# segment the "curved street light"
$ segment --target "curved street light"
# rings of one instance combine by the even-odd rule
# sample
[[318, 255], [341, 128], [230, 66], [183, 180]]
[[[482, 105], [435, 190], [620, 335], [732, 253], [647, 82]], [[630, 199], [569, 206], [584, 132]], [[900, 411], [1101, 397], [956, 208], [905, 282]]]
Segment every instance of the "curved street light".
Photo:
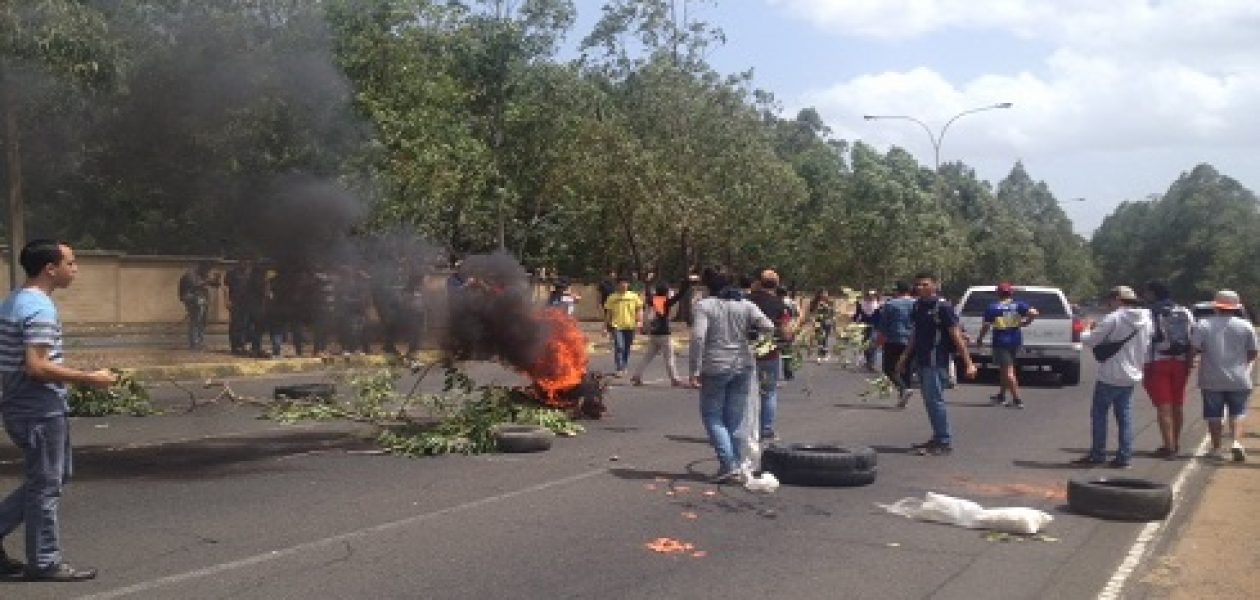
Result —
[[961, 117], [971, 114], [990, 110], [1011, 108], [1014, 104], [1010, 102], [1002, 102], [996, 104], [969, 109], [952, 116], [941, 128], [939, 133], [934, 133], [930, 127], [920, 119], [907, 115], [863, 115], [864, 120], [907, 120], [918, 124], [928, 135], [934, 150], [934, 168], [939, 174], [940, 158], [940, 149], [944, 138], [950, 126]]

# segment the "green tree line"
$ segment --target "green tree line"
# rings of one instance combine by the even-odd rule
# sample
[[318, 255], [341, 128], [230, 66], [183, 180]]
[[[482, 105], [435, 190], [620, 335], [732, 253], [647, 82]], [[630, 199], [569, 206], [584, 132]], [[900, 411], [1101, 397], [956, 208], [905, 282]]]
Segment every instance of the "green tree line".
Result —
[[[755, 86], [751, 73], [720, 74], [705, 57], [726, 40], [722, 31], [690, 17], [701, 0], [608, 0], [591, 31], [575, 31], [576, 11], [571, 0], [34, 0], [0, 5], [0, 76], [6, 158], [0, 176], [18, 222], [40, 235], [56, 235], [82, 246], [148, 253], [235, 254], [270, 251], [266, 241], [299, 239], [320, 211], [303, 212], [288, 182], [322, 180], [361, 201], [363, 218], [346, 228], [349, 237], [381, 230], [412, 230], [454, 256], [503, 248], [530, 266], [581, 278], [615, 268], [678, 277], [698, 265], [722, 263], [741, 270], [774, 265], [796, 286], [882, 287], [923, 269], [942, 273], [950, 290], [1001, 280], [1062, 286], [1076, 297], [1087, 297], [1131, 267], [1119, 257], [1128, 243], [1112, 232], [1120, 215], [1144, 211], [1124, 205], [1091, 244], [1075, 233], [1052, 192], [1017, 163], [995, 187], [959, 161], [932, 171], [900, 147], [883, 152], [859, 141], [837, 139], [815, 109], [787, 116], [772, 94]], [[299, 205], [291, 218], [257, 219]], [[1123, 225], [1144, 236], [1149, 226]]]

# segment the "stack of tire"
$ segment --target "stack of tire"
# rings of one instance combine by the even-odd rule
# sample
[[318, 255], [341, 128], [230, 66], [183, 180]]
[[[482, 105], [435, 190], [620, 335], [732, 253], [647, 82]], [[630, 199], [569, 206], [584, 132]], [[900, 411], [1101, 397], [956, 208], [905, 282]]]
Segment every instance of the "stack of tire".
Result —
[[789, 485], [838, 487], [849, 487], [867, 485], [875, 481], [877, 474], [877, 456], [875, 451], [868, 447], [848, 448], [837, 444], [817, 443], [790, 443], [781, 445], [772, 445], [764, 449], [762, 456], [762, 469], [774, 475], [781, 483]]
[[1165, 519], [1172, 510], [1172, 492], [1167, 484], [1136, 478], [1117, 478], [1103, 477], [1089, 480], [1069, 480], [1067, 491], [1069, 507], [1074, 513], [1111, 520], [1134, 521], [1152, 521]]

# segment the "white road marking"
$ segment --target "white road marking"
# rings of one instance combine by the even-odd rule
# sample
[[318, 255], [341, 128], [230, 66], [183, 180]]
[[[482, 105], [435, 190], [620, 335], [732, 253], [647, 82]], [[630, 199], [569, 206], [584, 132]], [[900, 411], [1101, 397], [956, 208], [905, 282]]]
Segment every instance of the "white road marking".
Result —
[[443, 516], [483, 506], [554, 487], [566, 485], [606, 473], [607, 469], [595, 469], [586, 472], [513, 491], [422, 514], [272, 551], [183, 573], [163, 577], [104, 592], [79, 597], [79, 600], [109, 600], [206, 577], [287, 557], [384, 532], [405, 527]]
[[1199, 468], [1199, 457], [1204, 454], [1210, 443], [1210, 438], [1205, 436], [1192, 458], [1181, 471], [1171, 485], [1173, 497], [1173, 509], [1165, 520], [1148, 522], [1140, 531], [1137, 538], [1112, 576], [1097, 596], [1097, 600], [1117, 600], [1121, 598], [1124, 586], [1129, 578], [1136, 570], [1146, 556], [1148, 550], [1152, 548], [1166, 529], [1165, 525], [1172, 520], [1182, 506], [1179, 501], [1183, 484], [1193, 472]]

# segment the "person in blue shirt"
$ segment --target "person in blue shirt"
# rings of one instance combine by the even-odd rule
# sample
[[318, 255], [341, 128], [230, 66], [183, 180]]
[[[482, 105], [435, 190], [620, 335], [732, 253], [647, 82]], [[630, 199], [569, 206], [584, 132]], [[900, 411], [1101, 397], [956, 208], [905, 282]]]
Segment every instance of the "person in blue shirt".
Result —
[[[1020, 300], [1014, 299], [1014, 285], [1003, 281], [996, 289], [998, 300], [990, 304], [985, 311], [981, 328], [976, 339], [976, 347], [982, 347], [986, 333], [992, 330], [993, 359], [1000, 369], [1000, 384], [999, 393], [990, 397], [994, 404], [1023, 409], [1024, 404], [1019, 394], [1016, 363], [1015, 358], [1022, 343], [1022, 335], [1021, 328], [1030, 324], [1038, 314], [1035, 308]], [[1010, 400], [1005, 396], [1010, 391]]]
[[[11, 576], [21, 573], [30, 581], [72, 581], [93, 579], [97, 571], [71, 567], [62, 560], [57, 513], [63, 486], [71, 471], [67, 383], [107, 389], [117, 377], [107, 369], [89, 372], [63, 366], [61, 324], [51, 294], [56, 289], [68, 287], [77, 274], [77, 262], [70, 246], [50, 240], [33, 240], [21, 250], [19, 260], [28, 278], [24, 286], [11, 294], [0, 307], [0, 420], [10, 438], [23, 455], [24, 482], [0, 502], [0, 575]], [[24, 523], [26, 564], [11, 558], [3, 551], [3, 538]]]
[[943, 456], [952, 453], [952, 442], [943, 390], [949, 377], [949, 366], [955, 354], [962, 361], [965, 377], [974, 379], [977, 372], [963, 339], [957, 316], [949, 303], [938, 295], [938, 280], [933, 274], [921, 273], [915, 276], [914, 285], [917, 295], [911, 316], [912, 330], [908, 345], [897, 363], [897, 371], [903, 371], [911, 358], [916, 361], [925, 407], [934, 435], [928, 442], [912, 445], [912, 450], [921, 455]]
[[912, 328], [911, 314], [916, 301], [910, 294], [910, 286], [903, 281], [897, 281], [894, 286], [894, 297], [885, 302], [879, 309], [875, 320], [877, 329], [875, 343], [882, 351], [882, 369], [885, 376], [895, 385], [898, 392], [898, 407], [903, 408], [907, 405], [912, 393], [908, 388], [904, 370], [897, 365], [909, 342]]

